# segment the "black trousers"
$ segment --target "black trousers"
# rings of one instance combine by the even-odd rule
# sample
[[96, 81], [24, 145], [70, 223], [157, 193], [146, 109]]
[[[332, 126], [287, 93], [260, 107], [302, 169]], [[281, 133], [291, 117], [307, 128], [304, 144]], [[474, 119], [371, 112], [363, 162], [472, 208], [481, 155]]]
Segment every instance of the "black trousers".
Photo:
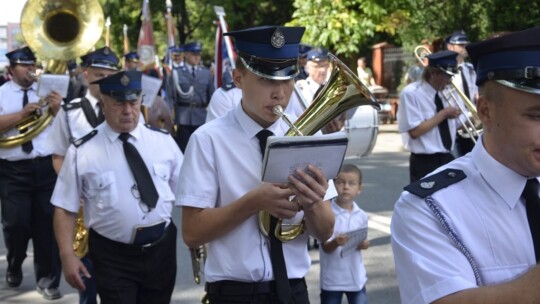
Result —
[[56, 181], [56, 174], [53, 168], [50, 156], [28, 160], [14, 161], [0, 160], [0, 188], [1, 214], [4, 237], [7, 253], [8, 271], [19, 271], [25, 258], [29, 240], [32, 239], [34, 251], [34, 269], [38, 287], [43, 288], [55, 288], [59, 286], [61, 271], [61, 266], [56, 242], [53, 229], [53, 220], [54, 208], [50, 201]]
[[172, 221], [167, 228], [165, 236], [158, 242], [151, 246], [145, 247], [120, 243], [106, 238], [91, 230], [89, 237], [89, 255], [94, 265], [94, 271], [97, 287], [97, 291], [102, 304], [132, 304], [139, 303], [166, 304], [170, 303], [175, 283], [177, 265], [176, 260], [176, 244], [177, 230]]
[[[206, 289], [208, 296], [209, 304], [270, 304], [277, 303], [277, 296], [275, 292], [275, 285], [274, 281], [264, 282], [255, 282], [251, 283], [232, 281], [219, 281], [206, 284]], [[288, 304], [309, 304], [309, 297], [306, 284], [305, 279], [290, 279], [289, 281], [291, 288], [291, 300]]]
[[183, 153], [184, 153], [188, 142], [190, 137], [195, 131], [199, 126], [183, 125], [177, 125], [177, 129], [176, 134], [174, 138], [177, 144]]
[[410, 158], [410, 181], [411, 183], [418, 180], [422, 178], [429, 173], [430, 173], [441, 166], [446, 164], [454, 160], [454, 156], [449, 153], [421, 154], [411, 153]]

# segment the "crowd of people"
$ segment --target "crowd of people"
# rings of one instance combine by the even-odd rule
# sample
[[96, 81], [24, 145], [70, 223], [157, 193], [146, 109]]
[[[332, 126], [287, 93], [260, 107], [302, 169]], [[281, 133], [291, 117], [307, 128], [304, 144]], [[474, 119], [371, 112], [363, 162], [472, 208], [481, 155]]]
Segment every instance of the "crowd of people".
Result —
[[[33, 242], [37, 292], [50, 301], [63, 297], [58, 288], [62, 272], [68, 284], [79, 291], [79, 303], [128, 303], [170, 303], [176, 280], [176, 246], [180, 233], [188, 248], [205, 248], [205, 289], [209, 303], [310, 303], [305, 277], [311, 265], [308, 243], [310, 238], [317, 240], [321, 260], [320, 303], [340, 303], [344, 294], [350, 303], [367, 303], [367, 276], [360, 251], [368, 249], [366, 214], [355, 200], [362, 191], [363, 174], [358, 167], [345, 164], [333, 180], [313, 163], [290, 173], [287, 183], [267, 183], [260, 180], [268, 136], [283, 136], [290, 127], [274, 110], [278, 106], [294, 120], [319, 96], [334, 62], [327, 49], [301, 44], [304, 27], [264, 26], [225, 33], [234, 39], [237, 56], [221, 87], [215, 89], [212, 72], [201, 64], [202, 43], [194, 42], [171, 48], [171, 66], [162, 70], [143, 68], [136, 52], [125, 53], [121, 69], [119, 57], [108, 47], [99, 48], [68, 64], [69, 86], [66, 97], [55, 91], [38, 97], [35, 75], [36, 56], [28, 46], [7, 53], [9, 79], [0, 88], [0, 129], [4, 138], [32, 133], [28, 128], [14, 128], [20, 121], [32, 116], [51, 115], [51, 120], [40, 131], [16, 143], [0, 146], [0, 195], [2, 225], [7, 252], [6, 286], [19, 288], [23, 279], [22, 265], [30, 238]], [[427, 63], [401, 92], [397, 121], [404, 145], [410, 152], [410, 183], [395, 204], [391, 238], [402, 303], [456, 303], [537, 302], [540, 297], [537, 284], [540, 243], [540, 212], [537, 177], [540, 173], [537, 136], [540, 83], [539, 43], [530, 38], [540, 34], [538, 27], [471, 44], [463, 31], [453, 33], [445, 39], [447, 49], [427, 55]], [[146, 76], [159, 77], [162, 85], [153, 107], [166, 107], [152, 112], [141, 106]], [[357, 76], [367, 88], [377, 86], [364, 57], [358, 59]], [[298, 236], [286, 242], [281, 238], [281, 219], [306, 228]], [[322, 130], [329, 133], [342, 129], [346, 115], [339, 115]], [[259, 212], [270, 214], [270, 225], [266, 236], [259, 228]], [[176, 227], [171, 219], [174, 207], [182, 208], [182, 227]], [[160, 113], [154, 121], [170, 120], [169, 132], [159, 123], [148, 124], [150, 113]], [[479, 118], [482, 130], [470, 131], [479, 124], [466, 122]]]

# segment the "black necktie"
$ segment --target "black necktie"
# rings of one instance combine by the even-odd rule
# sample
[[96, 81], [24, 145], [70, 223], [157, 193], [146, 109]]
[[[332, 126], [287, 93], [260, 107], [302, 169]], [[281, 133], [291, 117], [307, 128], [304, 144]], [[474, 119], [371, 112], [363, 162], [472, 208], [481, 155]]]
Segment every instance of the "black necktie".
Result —
[[[22, 149], [26, 154], [31, 153], [31, 152], [33, 149], [33, 145], [31, 140], [22, 144]], [[23, 93], [24, 91], [23, 98], [23, 108], [27, 105], [29, 101], [28, 98], [28, 90], [30, 89], [22, 89]], [[28, 131], [27, 130], [26, 128], [20, 131], [20, 133], [24, 133]]]
[[458, 68], [462, 79], [463, 88], [465, 96], [470, 100], [470, 94], [468, 84], [466, 78], [464, 74], [464, 71], [462, 66], [461, 66]]
[[102, 108], [99, 102], [98, 101], [97, 108], [98, 106], [98, 111], [97, 118], [98, 124], [101, 124], [105, 119], [104, 115], [102, 111]]
[[130, 135], [129, 133], [121, 133], [119, 137], [123, 142], [124, 153], [130, 168], [134, 176], [142, 202], [148, 206], [150, 210], [155, 207], [159, 196], [146, 165], [134, 145], [128, 142]]
[[[283, 304], [289, 303], [291, 295], [286, 266], [283, 253], [282, 242], [277, 239], [274, 232], [278, 222], [278, 218], [271, 216], [269, 229], [270, 249], [270, 256], [275, 279], [276, 289], [278, 299], [278, 303]], [[270, 130], [263, 129], [256, 135], [259, 140], [259, 144], [262, 156], [264, 157], [266, 146], [267, 138], [273, 134]]]
[[[450, 132], [449, 128], [448, 119], [444, 119], [438, 126], [441, 137], [444, 147], [448, 150], [450, 150], [452, 145], [452, 141]], [[435, 95], [435, 103], [437, 111], [438, 112], [442, 110], [443, 110], [443, 106], [442, 101], [439, 96], [437, 92]]]
[[195, 66], [192, 66], [192, 75], [194, 79], [195, 77]]
[[535, 177], [531, 179], [528, 179], [524, 189], [521, 196], [525, 199], [527, 216], [532, 236], [534, 246], [536, 261], [540, 263], [540, 199], [538, 195], [538, 181]]

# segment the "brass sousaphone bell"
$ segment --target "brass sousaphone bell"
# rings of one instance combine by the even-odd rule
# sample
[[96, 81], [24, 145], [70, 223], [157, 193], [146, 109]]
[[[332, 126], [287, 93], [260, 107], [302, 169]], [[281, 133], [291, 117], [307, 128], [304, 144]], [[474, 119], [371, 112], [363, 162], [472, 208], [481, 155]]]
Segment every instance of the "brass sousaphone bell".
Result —
[[[48, 61], [44, 73], [57, 74], [64, 74], [66, 70], [66, 62], [89, 52], [101, 36], [104, 21], [103, 12], [98, 0], [29, 0], [23, 9], [21, 16], [21, 31], [25, 41], [34, 52], [40, 57]], [[40, 134], [50, 123], [54, 114], [49, 110], [42, 114], [37, 114], [16, 123], [14, 128], [0, 131], [0, 148], [13, 148], [31, 140]], [[44, 105], [44, 101], [40, 100], [40, 104]], [[24, 134], [19, 132], [25, 128]]]
[[[314, 99], [312, 103], [295, 122], [285, 134], [287, 136], [302, 136], [313, 135], [335, 118], [342, 113], [357, 106], [369, 105], [380, 111], [380, 105], [369, 90], [357, 77], [354, 73], [333, 54], [329, 54], [329, 58], [332, 69], [330, 77], [318, 96]], [[275, 236], [283, 242], [294, 240], [305, 230], [304, 223], [304, 219], [300, 224], [288, 225], [284, 225], [280, 219], [274, 232]], [[269, 235], [271, 215], [264, 211], [259, 212], [259, 228], [265, 236]], [[288, 120], [279, 109], [274, 109], [276, 113], [282, 117], [288, 124]]]

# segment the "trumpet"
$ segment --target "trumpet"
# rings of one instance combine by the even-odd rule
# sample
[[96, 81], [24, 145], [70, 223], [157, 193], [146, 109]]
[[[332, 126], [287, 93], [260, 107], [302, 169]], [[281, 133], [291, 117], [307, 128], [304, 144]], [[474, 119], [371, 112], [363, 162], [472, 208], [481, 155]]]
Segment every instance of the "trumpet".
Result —
[[[466, 114], [464, 119], [461, 114], [458, 118], [464, 130], [474, 143], [476, 143], [476, 139], [482, 132], [482, 125], [477, 112], [476, 107], [470, 100], [456, 85], [453, 78], [449, 86], [442, 91], [443, 96], [449, 105], [460, 109], [462, 113]], [[432, 52], [426, 47], [421, 45], [414, 48], [414, 54], [416, 58], [424, 67], [426, 66], [425, 59]], [[463, 104], [461, 104], [453, 92], [457, 93], [463, 102]], [[461, 129], [459, 135], [464, 136]]]

